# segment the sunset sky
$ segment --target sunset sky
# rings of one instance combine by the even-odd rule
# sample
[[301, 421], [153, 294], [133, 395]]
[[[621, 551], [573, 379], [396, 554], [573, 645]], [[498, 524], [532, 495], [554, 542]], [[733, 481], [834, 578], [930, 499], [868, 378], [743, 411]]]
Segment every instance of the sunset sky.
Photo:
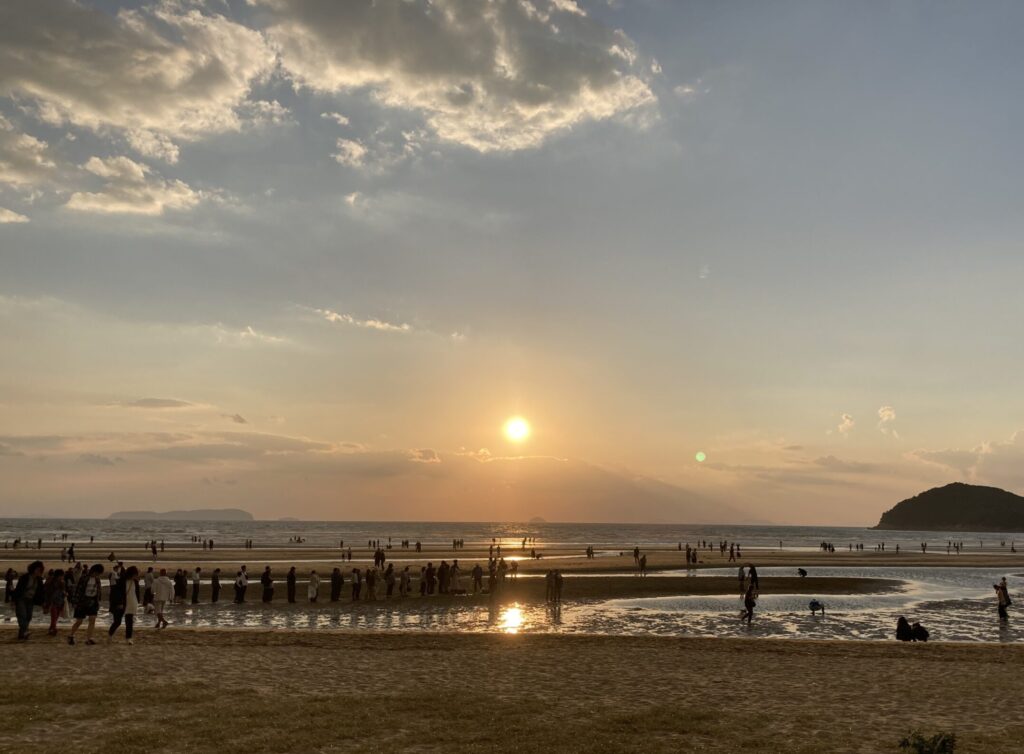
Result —
[[[242, 507], [262, 518], [470, 520], [727, 521], [868, 525], [901, 498], [947, 481], [976, 481], [1024, 493], [1024, 278], [1021, 125], [1024, 121], [1024, 4], [1014, 3], [685, 2], [681, 0], [159, 0], [3, 0], [0, 11], [0, 515], [102, 516], [119, 509]], [[514, 443], [501, 430], [512, 415], [529, 421], [530, 437]]]

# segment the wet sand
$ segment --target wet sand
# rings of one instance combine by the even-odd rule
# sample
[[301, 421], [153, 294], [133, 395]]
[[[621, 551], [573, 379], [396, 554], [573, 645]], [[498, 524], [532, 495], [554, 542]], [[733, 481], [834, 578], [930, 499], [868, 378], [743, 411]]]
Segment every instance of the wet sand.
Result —
[[171, 629], [164, 633], [142, 630], [133, 648], [123, 644], [70, 647], [45, 635], [17, 645], [10, 630], [0, 633], [0, 750], [26, 752], [216, 751], [221, 752], [521, 751], [896, 752], [899, 738], [911, 729], [956, 731], [959, 752], [1021, 752], [1024, 748], [1024, 647], [993, 645], [857, 643], [723, 639], [525, 635], [407, 635]]

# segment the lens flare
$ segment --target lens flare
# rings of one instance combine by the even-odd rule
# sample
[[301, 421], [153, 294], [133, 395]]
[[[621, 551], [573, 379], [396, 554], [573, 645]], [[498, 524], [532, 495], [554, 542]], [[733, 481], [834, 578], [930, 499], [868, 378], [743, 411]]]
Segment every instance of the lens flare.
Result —
[[702, 463], [706, 460], [707, 456], [703, 451], [698, 451], [695, 456], [696, 462]]

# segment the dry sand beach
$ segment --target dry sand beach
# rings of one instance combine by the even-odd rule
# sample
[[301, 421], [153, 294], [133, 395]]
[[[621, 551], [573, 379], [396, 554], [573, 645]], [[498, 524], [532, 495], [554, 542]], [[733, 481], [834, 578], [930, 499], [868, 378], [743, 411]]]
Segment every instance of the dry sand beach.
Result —
[[911, 729], [955, 729], [962, 752], [1024, 752], [1024, 648], [1018, 646], [638, 638], [525, 635], [404, 635], [181, 630], [158, 634], [143, 630], [135, 646], [69, 647], [47, 637], [22, 645], [0, 640], [0, 750], [14, 752], [230, 752], [517, 751], [896, 752], [899, 738]]

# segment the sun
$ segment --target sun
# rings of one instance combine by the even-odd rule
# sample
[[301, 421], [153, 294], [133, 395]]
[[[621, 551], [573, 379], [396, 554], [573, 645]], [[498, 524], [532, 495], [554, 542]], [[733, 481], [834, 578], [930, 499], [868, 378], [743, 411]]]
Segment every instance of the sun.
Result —
[[529, 436], [531, 432], [530, 426], [526, 419], [518, 416], [508, 418], [503, 427], [503, 431], [506, 437], [509, 441], [517, 443], [525, 441]]

